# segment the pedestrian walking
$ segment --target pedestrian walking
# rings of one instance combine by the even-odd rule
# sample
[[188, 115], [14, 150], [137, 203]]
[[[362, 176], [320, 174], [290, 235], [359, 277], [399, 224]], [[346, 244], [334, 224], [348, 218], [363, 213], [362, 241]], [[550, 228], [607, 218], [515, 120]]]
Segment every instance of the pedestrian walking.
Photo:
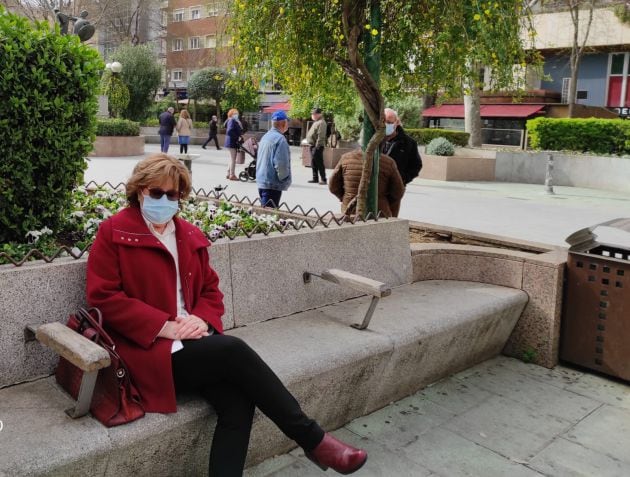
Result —
[[202, 149], [206, 149], [206, 145], [211, 141], [214, 141], [217, 150], [221, 150], [220, 146], [219, 146], [217, 134], [218, 134], [218, 123], [217, 116], [213, 115], [209, 123], [209, 134], [207, 139], [202, 146]]

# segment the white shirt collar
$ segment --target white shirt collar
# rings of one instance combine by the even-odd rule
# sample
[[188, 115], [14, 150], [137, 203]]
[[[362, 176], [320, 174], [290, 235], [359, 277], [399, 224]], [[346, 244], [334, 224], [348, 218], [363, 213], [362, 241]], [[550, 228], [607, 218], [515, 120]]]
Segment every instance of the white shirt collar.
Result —
[[172, 219], [167, 223], [166, 227], [162, 233], [160, 233], [155, 229], [153, 224], [149, 221], [142, 215], [143, 219], [147, 225], [151, 233], [157, 237], [165, 237], [175, 232], [176, 228], [173, 220]]

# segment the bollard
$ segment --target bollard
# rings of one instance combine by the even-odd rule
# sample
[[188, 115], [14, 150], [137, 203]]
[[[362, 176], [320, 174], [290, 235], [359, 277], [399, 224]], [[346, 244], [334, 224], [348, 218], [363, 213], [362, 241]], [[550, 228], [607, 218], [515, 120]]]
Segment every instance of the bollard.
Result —
[[545, 190], [547, 194], [554, 194], [552, 177], [553, 171], [553, 155], [549, 153], [547, 156], [546, 174], [545, 183]]

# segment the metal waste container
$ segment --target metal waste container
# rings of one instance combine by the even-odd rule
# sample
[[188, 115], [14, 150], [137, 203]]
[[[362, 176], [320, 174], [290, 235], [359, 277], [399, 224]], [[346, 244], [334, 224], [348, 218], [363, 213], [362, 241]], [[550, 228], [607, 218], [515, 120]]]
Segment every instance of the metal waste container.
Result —
[[560, 359], [613, 376], [630, 381], [630, 249], [598, 242], [594, 229], [600, 226], [609, 226], [630, 232], [630, 219], [616, 219], [576, 232], [566, 239], [570, 246], [567, 265], [565, 303], [561, 329]]

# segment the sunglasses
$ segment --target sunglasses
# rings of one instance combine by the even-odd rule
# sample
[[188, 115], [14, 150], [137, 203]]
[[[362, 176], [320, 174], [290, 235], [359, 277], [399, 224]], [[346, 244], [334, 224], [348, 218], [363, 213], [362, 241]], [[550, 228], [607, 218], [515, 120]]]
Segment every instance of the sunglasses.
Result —
[[161, 199], [164, 194], [166, 194], [168, 200], [173, 201], [177, 201], [180, 199], [181, 193], [173, 189], [165, 191], [160, 188], [148, 188], [149, 196], [154, 199], [158, 200]]

